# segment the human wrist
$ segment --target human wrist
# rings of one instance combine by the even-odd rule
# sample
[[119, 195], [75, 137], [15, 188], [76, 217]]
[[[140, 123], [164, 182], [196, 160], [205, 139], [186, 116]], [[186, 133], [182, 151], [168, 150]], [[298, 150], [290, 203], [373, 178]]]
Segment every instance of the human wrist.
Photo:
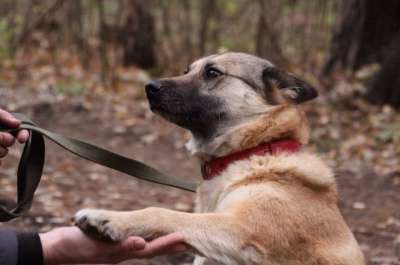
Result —
[[43, 265], [51, 265], [66, 264], [68, 257], [65, 253], [65, 242], [64, 238], [61, 233], [63, 228], [58, 228], [48, 232], [39, 234], [40, 239], [42, 244], [43, 258]]

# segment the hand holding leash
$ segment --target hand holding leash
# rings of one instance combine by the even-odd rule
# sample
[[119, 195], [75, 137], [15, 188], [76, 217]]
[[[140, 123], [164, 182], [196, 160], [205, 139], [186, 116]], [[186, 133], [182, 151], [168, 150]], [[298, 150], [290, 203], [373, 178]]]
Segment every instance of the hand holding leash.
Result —
[[[16, 135], [12, 134], [13, 133], [0, 132], [0, 158], [6, 156], [8, 152], [8, 148], [14, 144], [15, 143], [15, 139], [17, 139], [19, 143], [24, 143], [28, 140], [29, 134], [27, 130], [22, 130], [18, 132], [17, 131]], [[9, 113], [1, 109], [0, 110], [0, 127], [14, 129], [19, 127], [21, 123], [22, 122], [18, 120]], [[1, 159], [0, 161], [0, 166], [1, 164]]]
[[[44, 263], [48, 265], [55, 265], [69, 263], [114, 263], [133, 258], [149, 258], [160, 255], [174, 253], [186, 250], [187, 246], [183, 243], [183, 236], [179, 233], [174, 233], [166, 235], [149, 242], [140, 237], [132, 236], [120, 242], [115, 243], [105, 242], [93, 239], [89, 237], [76, 227], [61, 227], [39, 235], [43, 254]], [[18, 206], [10, 212], [10, 211], [0, 205], [0, 219], [8, 220], [13, 218], [28, 210], [32, 200], [34, 191], [40, 179], [40, 174], [37, 174], [33, 177], [27, 173], [41, 173], [42, 159], [44, 155], [44, 146], [42, 141], [42, 137], [38, 137], [38, 133], [34, 132], [30, 135], [28, 131], [24, 129], [18, 130], [20, 126], [24, 127], [33, 125], [27, 118], [20, 116], [24, 122], [24, 126], [20, 120], [4, 110], [0, 109], [0, 158], [5, 157], [8, 152], [8, 147], [12, 146], [17, 139], [19, 143], [26, 143], [23, 158], [26, 162], [33, 156], [36, 166], [34, 171], [30, 170], [35, 163], [31, 164], [20, 164], [19, 170], [18, 189]], [[32, 150], [37, 151], [36, 155]]]
[[[13, 133], [22, 140], [26, 140], [24, 148], [18, 168], [17, 176], [18, 180], [17, 205], [14, 209], [8, 209], [4, 206], [0, 204], [0, 222], [8, 221], [19, 216], [28, 211], [32, 203], [33, 197], [41, 178], [44, 164], [45, 152], [45, 137], [67, 150], [85, 159], [140, 179], [193, 192], [196, 190], [198, 183], [177, 178], [167, 175], [139, 161], [122, 156], [84, 141], [65, 136], [46, 130], [35, 125], [29, 118], [22, 114], [16, 113], [11, 114], [16, 118], [11, 118], [3, 112], [3, 119], [7, 120], [6, 125], [11, 123], [11, 127], [0, 126], [0, 131], [5, 135], [4, 146], [6, 146], [13, 141], [11, 134]], [[29, 131], [29, 137], [25, 137], [27, 133], [20, 130], [25, 129]], [[4, 156], [7, 152], [6, 147], [2, 147]], [[17, 120], [21, 120], [19, 127], [15, 127], [19, 124]]]

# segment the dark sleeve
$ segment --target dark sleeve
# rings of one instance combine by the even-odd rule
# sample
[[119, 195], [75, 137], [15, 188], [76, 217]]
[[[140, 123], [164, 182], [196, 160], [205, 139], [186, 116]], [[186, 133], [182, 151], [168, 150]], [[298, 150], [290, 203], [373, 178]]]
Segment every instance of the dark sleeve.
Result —
[[0, 265], [17, 265], [18, 259], [18, 244], [17, 237], [16, 233], [10, 230], [1, 230], [0, 233]]
[[43, 265], [43, 258], [42, 247], [40, 239], [38, 234], [30, 233], [20, 233], [18, 234], [13, 231], [9, 230], [0, 230], [0, 265]]
[[18, 261], [16, 265], [43, 265], [43, 256], [42, 245], [38, 234], [34, 233], [17, 233], [18, 249]]

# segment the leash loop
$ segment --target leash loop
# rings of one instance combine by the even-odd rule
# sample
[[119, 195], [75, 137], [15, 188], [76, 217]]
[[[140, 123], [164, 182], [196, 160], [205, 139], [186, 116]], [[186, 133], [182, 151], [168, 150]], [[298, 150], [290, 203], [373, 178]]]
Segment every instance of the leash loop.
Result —
[[25, 144], [18, 168], [17, 175], [17, 206], [12, 209], [8, 209], [4, 206], [0, 204], [0, 222], [5, 222], [20, 216], [28, 211], [31, 206], [35, 192], [39, 184], [42, 175], [45, 159], [45, 144], [44, 137], [52, 141], [67, 150], [85, 159], [137, 178], [148, 181], [188, 191], [195, 192], [198, 185], [198, 183], [177, 178], [167, 175], [139, 161], [128, 158], [109, 151], [86, 142], [65, 136], [46, 130], [35, 125], [29, 118], [22, 114], [18, 113], [12, 113], [13, 116], [22, 121], [20, 127], [16, 129], [10, 129], [0, 125], [0, 132], [6, 132], [15, 133], [22, 129], [27, 129], [30, 133], [29, 139]]

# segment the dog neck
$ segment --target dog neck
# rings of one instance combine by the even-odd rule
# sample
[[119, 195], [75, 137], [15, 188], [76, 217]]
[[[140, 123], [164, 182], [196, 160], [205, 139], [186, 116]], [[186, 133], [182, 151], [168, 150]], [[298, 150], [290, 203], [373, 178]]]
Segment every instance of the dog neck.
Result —
[[264, 143], [252, 148], [237, 152], [221, 157], [214, 158], [210, 160], [203, 163], [201, 169], [202, 175], [204, 180], [209, 180], [220, 174], [232, 163], [236, 161], [248, 159], [251, 156], [256, 155], [261, 156], [269, 154], [270, 155], [276, 155], [282, 153], [293, 153], [299, 151], [301, 144], [297, 140], [289, 139], [283, 139], [270, 142]]
[[227, 129], [224, 133], [211, 139], [204, 140], [193, 137], [186, 145], [187, 149], [203, 163], [215, 157], [219, 157], [228, 155], [232, 153], [238, 152], [255, 147], [263, 143], [269, 142], [280, 139], [285, 139], [289, 138], [297, 141], [303, 145], [307, 143], [309, 138], [309, 134], [308, 125], [303, 112], [297, 106], [291, 105], [278, 105], [267, 112], [259, 115], [253, 119]]

